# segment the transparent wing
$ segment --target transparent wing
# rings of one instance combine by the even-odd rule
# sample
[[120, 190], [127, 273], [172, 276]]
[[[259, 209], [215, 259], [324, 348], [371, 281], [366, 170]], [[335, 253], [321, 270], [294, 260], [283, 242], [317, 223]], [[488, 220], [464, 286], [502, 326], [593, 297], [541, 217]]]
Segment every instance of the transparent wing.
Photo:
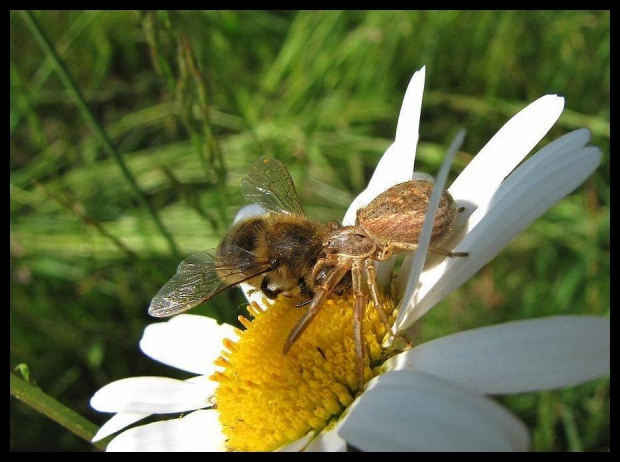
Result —
[[261, 206], [270, 211], [291, 214], [305, 215], [299, 200], [292, 180], [289, 173], [284, 165], [279, 161], [273, 158], [266, 156], [261, 156], [254, 164], [251, 168], [249, 173], [241, 182], [241, 189], [245, 198]]
[[228, 253], [216, 257], [216, 251], [212, 250], [189, 256], [180, 263], [175, 274], [159, 291], [152, 300], [148, 310], [149, 315], [156, 317], [167, 317], [186, 311], [208, 300], [224, 290], [237, 285], [256, 276], [271, 270], [266, 259], [259, 260], [252, 253], [236, 247], [234, 251], [230, 248]]

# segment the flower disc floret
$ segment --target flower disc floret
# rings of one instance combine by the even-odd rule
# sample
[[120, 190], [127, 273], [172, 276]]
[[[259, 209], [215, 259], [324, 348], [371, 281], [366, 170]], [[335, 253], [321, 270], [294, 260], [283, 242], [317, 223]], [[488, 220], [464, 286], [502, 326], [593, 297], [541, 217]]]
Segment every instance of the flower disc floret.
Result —
[[[252, 321], [240, 317], [247, 330], [239, 332], [240, 338], [237, 342], [225, 341], [226, 350], [215, 363], [225, 369], [210, 377], [220, 383], [214, 396], [223, 430], [228, 438], [227, 448], [237, 451], [262, 451], [273, 450], [312, 431], [319, 431], [340, 415], [353, 401], [360, 388], [356, 372], [357, 363], [353, 335], [353, 297], [331, 296], [311, 324], [285, 355], [282, 351], [285, 339], [304, 313], [304, 309], [296, 307], [291, 300], [280, 298], [264, 312], [258, 305], [251, 305]], [[364, 342], [365, 346], [364, 373], [366, 381], [374, 376], [373, 368], [382, 362], [381, 344], [388, 333], [375, 308], [368, 305], [364, 321]]]

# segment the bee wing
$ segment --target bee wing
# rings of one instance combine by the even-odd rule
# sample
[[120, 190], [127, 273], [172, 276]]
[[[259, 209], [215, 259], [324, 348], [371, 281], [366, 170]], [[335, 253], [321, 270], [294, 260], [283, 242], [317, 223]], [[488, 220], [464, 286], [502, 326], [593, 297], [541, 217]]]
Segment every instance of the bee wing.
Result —
[[148, 310], [149, 315], [156, 317], [167, 317], [186, 311], [206, 301], [224, 290], [237, 285], [260, 274], [271, 270], [267, 261], [256, 259], [251, 252], [242, 251], [248, 253], [248, 258], [232, 260], [225, 255], [215, 258], [216, 252], [212, 250], [189, 256], [180, 263], [175, 274], [158, 292], [152, 300]]
[[241, 184], [241, 189], [245, 198], [252, 201], [270, 211], [289, 214], [305, 215], [299, 200], [291, 177], [285, 166], [279, 161], [273, 158], [266, 156], [262, 156], [255, 162], [247, 176], [242, 179]]

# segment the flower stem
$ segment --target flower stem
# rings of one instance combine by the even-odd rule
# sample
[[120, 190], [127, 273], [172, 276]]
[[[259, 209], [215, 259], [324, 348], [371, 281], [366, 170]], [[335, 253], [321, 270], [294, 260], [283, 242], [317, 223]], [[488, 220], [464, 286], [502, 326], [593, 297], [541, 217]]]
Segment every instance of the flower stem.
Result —
[[[99, 427], [45, 393], [40, 389], [11, 373], [10, 374], [10, 394], [42, 414], [48, 417], [63, 426], [76, 435], [90, 442]], [[107, 441], [104, 440], [93, 443], [95, 447], [102, 450], [106, 447]]]

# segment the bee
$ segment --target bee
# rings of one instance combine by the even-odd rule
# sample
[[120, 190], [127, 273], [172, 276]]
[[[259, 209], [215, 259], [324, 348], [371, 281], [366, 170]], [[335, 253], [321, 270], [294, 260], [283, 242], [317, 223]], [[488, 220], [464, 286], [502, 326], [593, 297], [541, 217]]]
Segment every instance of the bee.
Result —
[[[332, 293], [341, 295], [350, 290], [354, 297], [354, 337], [360, 390], [364, 382], [364, 353], [362, 320], [369, 294], [389, 332], [390, 327], [384, 310], [376, 277], [375, 261], [384, 261], [399, 253], [410, 253], [416, 250], [433, 184], [425, 180], [412, 180], [393, 186], [358, 211], [355, 226], [344, 226], [337, 222], [320, 223], [307, 217], [300, 203], [291, 177], [284, 165], [275, 159], [263, 156], [257, 160], [241, 183], [241, 189], [245, 198], [261, 206], [268, 212], [264, 215], [251, 217], [236, 224], [226, 234], [217, 249], [190, 256], [180, 263], [175, 274], [159, 291], [152, 300], [148, 312], [155, 317], [167, 317], [186, 311], [210, 299], [227, 289], [245, 282], [271, 300], [280, 295], [305, 299], [297, 307], [307, 306], [305, 313], [286, 339], [282, 350], [285, 355], [319, 312], [327, 297]], [[451, 257], [467, 255], [445, 250], [435, 245], [449, 234], [459, 210], [448, 192], [444, 191], [434, 223], [430, 248], [432, 252]]]
[[309, 219], [304, 212], [297, 195], [290, 175], [282, 163], [269, 157], [261, 157], [240, 184], [244, 197], [263, 207], [269, 213], [251, 217], [236, 224], [227, 232], [217, 249], [205, 251], [189, 257], [180, 263], [175, 274], [156, 294], [149, 307], [149, 314], [156, 317], [167, 317], [186, 311], [210, 299], [225, 290], [245, 282], [261, 292], [269, 299], [275, 299], [278, 295], [293, 296], [296, 288], [305, 297], [312, 296], [314, 284], [309, 278], [320, 253], [326, 236], [332, 225], [320, 223]]

